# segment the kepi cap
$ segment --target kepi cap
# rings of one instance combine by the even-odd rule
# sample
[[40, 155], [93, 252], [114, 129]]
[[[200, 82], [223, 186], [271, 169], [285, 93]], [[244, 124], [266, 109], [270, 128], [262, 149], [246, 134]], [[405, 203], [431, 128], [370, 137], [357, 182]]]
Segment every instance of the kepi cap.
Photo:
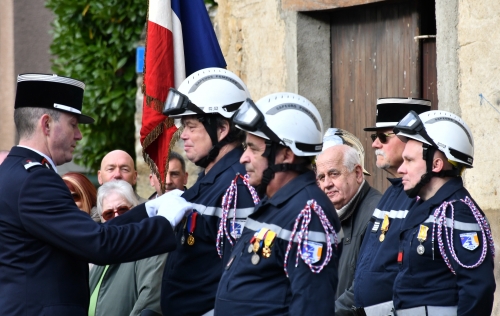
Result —
[[426, 112], [431, 110], [431, 101], [426, 99], [392, 97], [390, 98], [381, 98], [377, 99], [377, 108], [376, 123], [374, 127], [370, 127], [364, 128], [364, 131], [375, 131], [380, 129], [384, 129], [396, 126], [398, 122], [402, 119], [412, 110], [419, 114]]
[[361, 163], [362, 168], [365, 175], [372, 176], [364, 167], [364, 162], [365, 152], [364, 148], [359, 140], [356, 136], [349, 132], [345, 130], [337, 128], [328, 128], [323, 138], [323, 151], [327, 149], [336, 145], [340, 145], [344, 144], [354, 148], [358, 153]]
[[83, 97], [85, 86], [83, 82], [67, 77], [50, 74], [19, 74], [17, 80], [17, 87], [15, 105], [15, 109], [19, 108], [28, 107], [48, 108], [73, 114], [78, 115], [78, 122], [84, 124], [90, 124], [95, 122], [92, 117], [82, 114]]

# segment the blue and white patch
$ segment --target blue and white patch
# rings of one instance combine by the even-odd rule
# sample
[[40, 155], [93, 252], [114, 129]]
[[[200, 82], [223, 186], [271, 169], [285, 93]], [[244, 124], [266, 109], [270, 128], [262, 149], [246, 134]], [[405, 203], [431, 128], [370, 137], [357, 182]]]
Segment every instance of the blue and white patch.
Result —
[[371, 231], [372, 233], [376, 233], [378, 230], [380, 225], [380, 221], [376, 221], [373, 226]]
[[305, 243], [302, 248], [302, 258], [306, 264], [313, 264], [319, 261], [320, 261], [322, 253], [323, 245], [320, 243], [309, 241], [308, 240], [307, 245]]
[[230, 227], [230, 234], [234, 239], [238, 239], [240, 238], [244, 228], [246, 221], [245, 219], [236, 219], [236, 221], [234, 223], [234, 232], [233, 229], [233, 220], [231, 220]]
[[472, 251], [479, 247], [479, 241], [478, 236], [476, 232], [471, 232], [469, 233], [464, 233], [460, 234], [460, 239], [463, 247], [468, 250]]

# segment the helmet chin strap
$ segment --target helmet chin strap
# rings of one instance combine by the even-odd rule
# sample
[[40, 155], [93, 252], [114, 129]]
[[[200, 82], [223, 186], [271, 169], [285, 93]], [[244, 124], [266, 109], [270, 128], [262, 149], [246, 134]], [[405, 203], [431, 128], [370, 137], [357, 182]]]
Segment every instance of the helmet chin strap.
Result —
[[205, 129], [209, 135], [211, 140], [212, 146], [207, 155], [203, 157], [194, 163], [195, 165], [200, 167], [205, 168], [212, 162], [216, 159], [219, 154], [221, 148], [229, 143], [226, 137], [220, 141], [218, 141], [217, 136], [217, 126], [216, 117], [212, 115], [213, 116], [205, 115], [199, 115], [197, 118], [203, 125]]
[[437, 149], [434, 147], [424, 143], [422, 146], [423, 148], [423, 158], [426, 162], [426, 173], [422, 176], [420, 180], [414, 187], [410, 189], [405, 191], [409, 198], [413, 198], [417, 197], [423, 187], [428, 184], [433, 177], [460, 177], [460, 171], [456, 169], [448, 170], [442, 170], [439, 172], [433, 172], [432, 167], [434, 155]]
[[307, 163], [301, 164], [291, 164], [287, 163], [283, 164], [275, 164], [276, 158], [276, 153], [278, 148], [278, 144], [269, 140], [266, 140], [266, 149], [262, 156], [267, 157], [268, 163], [268, 167], [263, 172], [262, 178], [261, 182], [256, 188], [258, 195], [262, 198], [266, 193], [267, 186], [274, 177], [276, 172], [295, 171], [301, 173], [303, 173], [309, 170], [307, 167], [308, 165]]

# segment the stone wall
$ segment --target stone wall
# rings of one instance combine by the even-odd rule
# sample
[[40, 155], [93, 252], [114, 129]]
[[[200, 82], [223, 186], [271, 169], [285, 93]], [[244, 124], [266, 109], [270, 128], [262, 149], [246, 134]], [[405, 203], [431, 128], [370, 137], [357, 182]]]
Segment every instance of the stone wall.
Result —
[[[498, 55], [500, 48], [500, 33], [496, 31], [500, 22], [500, 2], [496, 0], [436, 0], [438, 97], [440, 109], [450, 111], [462, 117], [471, 128], [475, 139], [475, 155], [474, 168], [465, 172], [464, 179], [466, 187], [488, 216], [496, 243], [500, 245], [500, 214], [499, 210], [500, 168], [496, 158], [500, 156], [499, 136], [500, 108], [500, 63]], [[215, 19], [217, 33], [229, 69], [237, 73], [247, 84], [255, 100], [267, 94], [284, 90], [303, 94], [316, 104], [322, 113], [325, 127], [331, 125], [327, 112], [330, 108], [330, 39], [328, 17], [320, 12], [308, 13], [299, 13], [282, 9], [282, 2], [278, 0], [219, 0], [219, 12]], [[287, 8], [296, 3], [309, 4], [317, 1], [282, 0]], [[495, 300], [494, 315], [500, 314], [500, 293]], [[500, 281], [500, 265], [496, 264], [495, 278]], [[331, 0], [318, 2], [330, 4]]]
[[[500, 61], [499, 57], [500, 45], [500, 34], [497, 30], [500, 23], [500, 2], [496, 0], [463, 0], [458, 2], [458, 10], [456, 30], [458, 47], [456, 47], [457, 59], [458, 88], [457, 95], [462, 117], [468, 124], [472, 130], [475, 143], [474, 168], [468, 171], [464, 178], [466, 187], [487, 215], [491, 224], [496, 245], [500, 245], [500, 178], [500, 165], [497, 160], [500, 155], [499, 139], [500, 135], [499, 123], [500, 119]], [[494, 315], [500, 314], [500, 291], [496, 291]], [[500, 280], [500, 266], [497, 261], [495, 267], [497, 285]]]

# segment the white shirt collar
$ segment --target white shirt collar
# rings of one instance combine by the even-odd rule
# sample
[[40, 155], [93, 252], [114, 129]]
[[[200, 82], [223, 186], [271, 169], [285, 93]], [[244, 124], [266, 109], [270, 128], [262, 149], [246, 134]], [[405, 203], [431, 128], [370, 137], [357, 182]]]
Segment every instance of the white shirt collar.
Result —
[[51, 158], [46, 155], [42, 153], [41, 152], [29, 147], [20, 145], [17, 145], [17, 147], [20, 147], [28, 149], [35, 152], [40, 155], [44, 157], [51, 165], [55, 172], [57, 173], [57, 168], [55, 164], [54, 163]]

